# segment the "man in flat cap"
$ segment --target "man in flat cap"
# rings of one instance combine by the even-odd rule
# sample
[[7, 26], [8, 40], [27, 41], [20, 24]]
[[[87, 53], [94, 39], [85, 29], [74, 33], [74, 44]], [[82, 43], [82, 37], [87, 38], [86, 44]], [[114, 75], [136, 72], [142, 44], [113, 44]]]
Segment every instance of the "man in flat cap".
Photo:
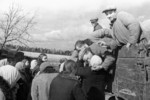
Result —
[[141, 33], [141, 29], [140, 24], [136, 18], [130, 14], [126, 12], [120, 11], [122, 12], [117, 12], [117, 8], [114, 6], [108, 6], [107, 8], [102, 11], [102, 13], [105, 13], [107, 18], [110, 20], [111, 24], [110, 24], [113, 31], [113, 35], [115, 40], [117, 41], [120, 46], [125, 45], [126, 45], [127, 48], [131, 47], [130, 46], [139, 42], [139, 40]]
[[94, 18], [90, 20], [91, 23], [94, 29], [93, 31], [95, 31], [101, 29], [102, 29], [102, 27], [98, 22], [98, 18]]
[[50, 90], [50, 86], [52, 81], [58, 74], [54, 68], [54, 67], [50, 65], [50, 62], [46, 62], [48, 61], [44, 62], [40, 65], [40, 70], [39, 74], [35, 77], [34, 78], [32, 82], [31, 91], [32, 100], [50, 100], [50, 95], [49, 97]]

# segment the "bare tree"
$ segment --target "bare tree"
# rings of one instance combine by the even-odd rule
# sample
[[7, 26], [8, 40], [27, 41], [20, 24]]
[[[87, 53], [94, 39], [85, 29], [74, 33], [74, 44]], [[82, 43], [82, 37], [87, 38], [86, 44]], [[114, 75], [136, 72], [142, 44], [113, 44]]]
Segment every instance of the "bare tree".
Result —
[[30, 36], [29, 30], [36, 24], [34, 20], [35, 19], [35, 15], [31, 16], [30, 16], [27, 14], [23, 14], [23, 10], [21, 8], [17, 7], [17, 8], [13, 5], [9, 7], [9, 11], [4, 13], [4, 15], [0, 20], [0, 31], [1, 35], [0, 37], [1, 45], [1, 49], [3, 49], [6, 44], [12, 42], [10, 43], [15, 42], [22, 44], [27, 45], [28, 42], [32, 42], [30, 40], [31, 34]]

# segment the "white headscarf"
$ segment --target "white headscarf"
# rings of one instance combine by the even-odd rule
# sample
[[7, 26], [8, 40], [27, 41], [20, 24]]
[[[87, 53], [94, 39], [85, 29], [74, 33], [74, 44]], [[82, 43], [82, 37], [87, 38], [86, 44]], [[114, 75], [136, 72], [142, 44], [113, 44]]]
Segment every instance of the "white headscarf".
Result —
[[97, 67], [102, 64], [102, 60], [101, 57], [97, 56], [99, 55], [96, 55], [92, 56], [92, 57], [90, 61], [90, 65], [93, 67]]
[[0, 60], [0, 67], [8, 64], [7, 58], [5, 59]]
[[0, 68], [0, 76], [1, 76], [9, 83], [11, 87], [14, 87], [16, 83], [21, 77], [21, 76], [18, 70], [16, 70], [18, 69], [10, 65], [6, 65], [1, 67]]

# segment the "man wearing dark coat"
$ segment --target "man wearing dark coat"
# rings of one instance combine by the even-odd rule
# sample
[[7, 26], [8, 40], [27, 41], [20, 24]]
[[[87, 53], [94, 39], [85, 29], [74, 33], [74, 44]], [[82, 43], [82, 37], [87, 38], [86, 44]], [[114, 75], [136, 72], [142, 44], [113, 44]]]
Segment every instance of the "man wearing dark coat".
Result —
[[[107, 91], [110, 92], [112, 91], [112, 83], [114, 78], [115, 70], [116, 55], [114, 51], [115, 50], [117, 49], [113, 49], [114, 47], [112, 44], [110, 48], [109, 48], [98, 45], [100, 44], [94, 43], [90, 45], [88, 45], [83, 41], [78, 41], [75, 46], [78, 51], [81, 51], [75, 54], [77, 54], [79, 59], [81, 60], [79, 61], [82, 61], [82, 57], [80, 56], [83, 56], [81, 52], [84, 48], [88, 48], [88, 46], [91, 50], [91, 51], [93, 54], [101, 56], [101, 57], [103, 60], [103, 62], [101, 66], [104, 68], [102, 69], [106, 71], [108, 75], [107, 74], [108, 78], [106, 79], [106, 83], [110, 85], [108, 86], [107, 87]], [[93, 69], [94, 70], [101, 70], [101, 68], [95, 67], [97, 68]], [[80, 64], [81, 67], [84, 65]], [[114, 39], [109, 39], [112, 40]], [[109, 79], [110, 78], [112, 79]]]
[[105, 100], [104, 97], [105, 99], [104, 93], [105, 83], [105, 79], [106, 71], [103, 69], [104, 70], [94, 71], [91, 70], [91, 66], [88, 66], [84, 67], [78, 66], [77, 69], [76, 75], [80, 76], [81, 78], [82, 76], [82, 88], [84, 92], [84, 93], [87, 97], [88, 100]]
[[51, 87], [50, 92], [50, 100], [86, 100], [86, 98], [83, 93], [79, 83], [78, 79], [75, 75], [76, 69], [75, 71], [76, 65], [76, 63], [72, 60], [67, 60], [64, 64], [64, 68], [62, 72], [56, 77], [53, 80], [50, 86]]

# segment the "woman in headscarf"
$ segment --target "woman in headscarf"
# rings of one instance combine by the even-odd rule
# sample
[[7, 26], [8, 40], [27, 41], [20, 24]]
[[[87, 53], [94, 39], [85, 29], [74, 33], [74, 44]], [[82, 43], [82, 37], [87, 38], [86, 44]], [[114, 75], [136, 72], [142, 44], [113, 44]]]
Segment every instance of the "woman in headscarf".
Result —
[[12, 94], [10, 86], [6, 80], [1, 76], [0, 77], [0, 100], [12, 100]]
[[29, 70], [29, 60], [26, 58], [25, 57], [22, 61], [18, 62], [15, 66], [17, 68], [21, 75], [23, 80], [28, 83], [29, 82], [31, 81], [30, 72], [27, 71], [28, 68]]
[[8, 64], [1, 67], [0, 68], [0, 76], [1, 76], [7, 81], [10, 86], [10, 87], [13, 92], [13, 96], [14, 100], [16, 97], [16, 93], [18, 88], [18, 84], [17, 83], [21, 77], [21, 76], [18, 70], [16, 70], [18, 69], [14, 67], [15, 63], [14, 64], [14, 59], [12, 58], [8, 58]]
[[27, 72], [27, 69], [30, 69], [28, 68], [29, 66], [29, 60], [26, 58], [23, 59], [23, 60], [17, 63], [15, 67], [17, 68], [21, 75], [21, 79], [23, 80], [20, 80], [18, 84], [19, 84], [19, 88], [17, 94], [17, 100], [27, 100], [28, 95], [30, 88], [31, 78], [31, 74]]

